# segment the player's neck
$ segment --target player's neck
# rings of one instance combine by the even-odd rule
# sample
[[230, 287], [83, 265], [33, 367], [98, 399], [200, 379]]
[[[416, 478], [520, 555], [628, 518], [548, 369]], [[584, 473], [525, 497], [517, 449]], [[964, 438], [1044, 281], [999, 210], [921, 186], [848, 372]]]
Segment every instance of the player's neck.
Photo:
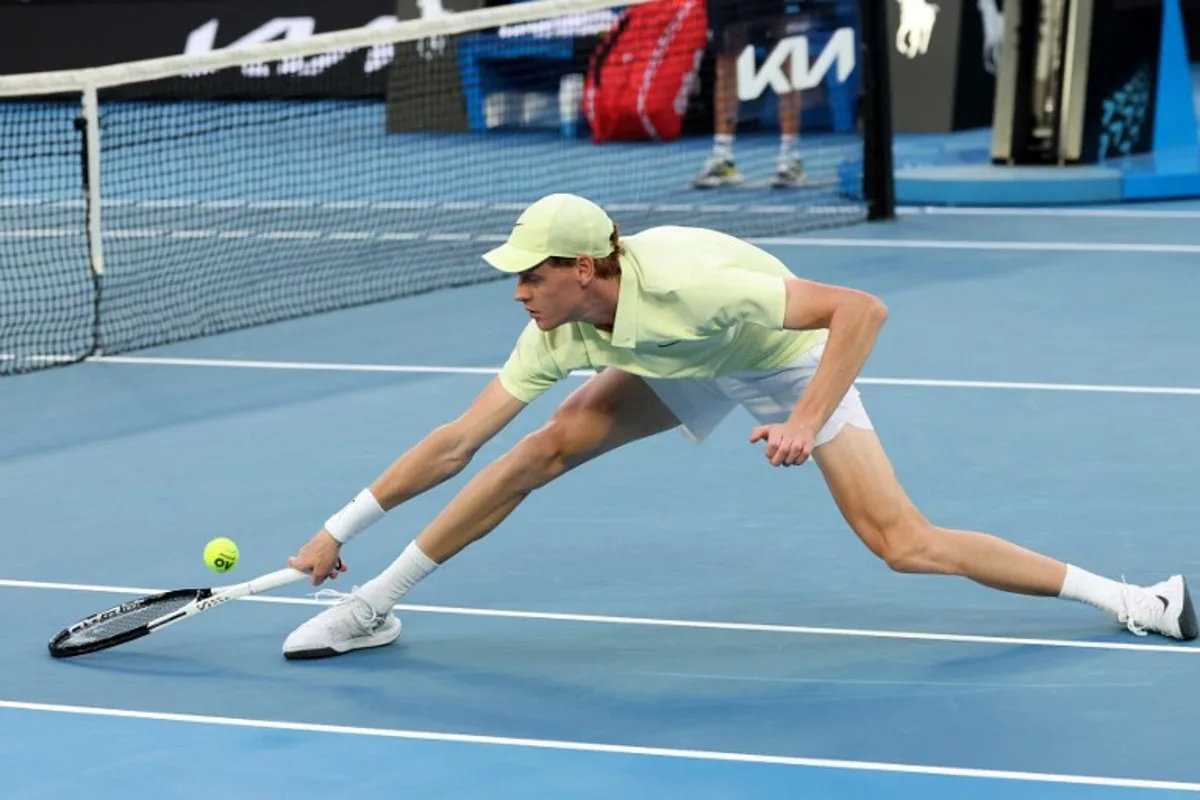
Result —
[[620, 275], [597, 280], [588, 287], [588, 292], [581, 310], [582, 321], [589, 323], [598, 329], [611, 332], [614, 326], [620, 285]]

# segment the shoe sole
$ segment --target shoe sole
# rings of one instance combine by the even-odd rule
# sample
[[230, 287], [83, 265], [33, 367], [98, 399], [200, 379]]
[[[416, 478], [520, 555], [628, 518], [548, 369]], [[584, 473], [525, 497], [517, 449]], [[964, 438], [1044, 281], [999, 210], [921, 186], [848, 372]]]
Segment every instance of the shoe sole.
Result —
[[402, 626], [398, 626], [395, 636], [375, 643], [361, 644], [340, 651], [331, 647], [304, 650], [284, 651], [284, 657], [288, 660], [314, 660], [342, 655], [357, 650], [372, 649], [389, 645], [398, 640], [400, 635]]
[[1190, 595], [1186, 577], [1182, 577], [1183, 587], [1183, 609], [1179, 621], [1181, 638], [1186, 641], [1195, 640], [1200, 634], [1200, 625], [1198, 625], [1196, 613]]
[[313, 660], [340, 655], [344, 654], [331, 648], [324, 648], [326, 649], [296, 651], [283, 653], [286, 660]]
[[771, 175], [769, 179], [769, 185], [774, 189], [792, 189], [805, 187], [808, 181], [809, 176], [807, 172], [791, 173], [780, 173], [776, 172]]

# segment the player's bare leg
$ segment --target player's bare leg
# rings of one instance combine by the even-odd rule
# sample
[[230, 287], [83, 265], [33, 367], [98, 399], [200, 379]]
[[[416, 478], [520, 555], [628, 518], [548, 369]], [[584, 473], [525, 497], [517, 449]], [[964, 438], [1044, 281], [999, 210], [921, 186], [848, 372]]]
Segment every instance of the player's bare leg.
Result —
[[623, 445], [677, 427], [678, 420], [642, 379], [611, 368], [594, 376], [564, 401], [545, 426], [521, 440], [513, 449], [475, 476], [415, 540], [418, 546], [435, 562], [441, 563], [493, 530], [533, 491], [586, 462]]
[[1013, 593], [1078, 600], [1108, 612], [1136, 633], [1150, 631], [1181, 639], [1197, 638], [1197, 619], [1181, 575], [1150, 587], [1130, 586], [1096, 575], [989, 534], [938, 527], [926, 519], [916, 508], [902, 488], [875, 432], [847, 425], [837, 437], [814, 451], [814, 457], [843, 516], [867, 547], [897, 572], [955, 575], [965, 577], [986, 586]]

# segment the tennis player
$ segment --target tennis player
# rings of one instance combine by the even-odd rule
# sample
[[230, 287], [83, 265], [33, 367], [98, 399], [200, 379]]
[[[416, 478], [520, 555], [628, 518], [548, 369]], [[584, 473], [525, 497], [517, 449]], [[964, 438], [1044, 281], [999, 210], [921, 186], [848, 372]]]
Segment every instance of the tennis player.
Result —
[[600, 370], [562, 402], [548, 422], [478, 473], [384, 571], [290, 633], [282, 648], [288, 658], [316, 658], [392, 643], [401, 632], [393, 607], [414, 585], [502, 522], [530, 493], [591, 459], [633, 441], [675, 428], [699, 443], [739, 404], [757, 419], [748, 441], [760, 444], [771, 467], [792, 467], [814, 459], [845, 519], [866, 546], [896, 572], [958, 575], [998, 590], [1084, 602], [1106, 612], [1136, 635], [1154, 633], [1184, 641], [1197, 638], [1197, 621], [1184, 576], [1176, 575], [1146, 588], [1114, 581], [986, 534], [938, 527], [921, 515], [898, 482], [854, 383], [888, 314], [883, 302], [863, 292], [796, 278], [779, 259], [740, 239], [706, 229], [662, 226], [619, 239], [617, 227], [600, 207], [581, 197], [555, 193], [526, 208], [505, 243], [483, 256], [493, 267], [516, 276], [515, 298], [532, 318], [504, 366], [461, 416], [433, 430], [336, 514], [287, 564], [310, 573], [315, 586], [345, 570], [339, 550], [387, 511], [461, 472], [478, 450], [544, 391], [576, 369]]

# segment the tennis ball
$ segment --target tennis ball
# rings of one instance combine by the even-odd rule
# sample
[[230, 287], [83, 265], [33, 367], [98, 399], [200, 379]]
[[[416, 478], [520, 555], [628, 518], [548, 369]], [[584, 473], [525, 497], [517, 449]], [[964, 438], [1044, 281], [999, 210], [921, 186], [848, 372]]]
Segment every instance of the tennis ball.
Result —
[[239, 559], [239, 551], [237, 545], [228, 538], [220, 537], [209, 541], [204, 548], [204, 560], [207, 566], [215, 572], [223, 573], [233, 569]]

